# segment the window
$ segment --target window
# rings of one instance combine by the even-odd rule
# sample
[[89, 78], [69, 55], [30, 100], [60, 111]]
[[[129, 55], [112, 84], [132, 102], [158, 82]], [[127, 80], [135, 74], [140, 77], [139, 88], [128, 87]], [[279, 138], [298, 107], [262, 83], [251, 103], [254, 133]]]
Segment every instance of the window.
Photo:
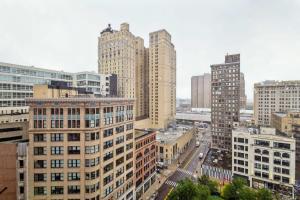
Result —
[[64, 187], [62, 186], [52, 186], [51, 189], [51, 194], [55, 194], [53, 195], [58, 194], [63, 194], [64, 192]]
[[100, 174], [99, 170], [95, 170], [97, 171], [87, 172], [85, 174], [85, 180], [93, 180], [99, 177]]
[[117, 127], [116, 128], [116, 133], [120, 133], [124, 132], [124, 125]]
[[46, 168], [46, 160], [35, 160], [34, 163], [34, 168]]
[[72, 185], [70, 186], [69, 184], [68, 189], [68, 194], [79, 194], [80, 192], [80, 186], [78, 185]]
[[104, 130], [103, 135], [104, 139], [106, 137], [108, 137], [113, 135], [113, 129], [107, 129], [105, 130]]
[[104, 168], [104, 173], [106, 173], [113, 169], [113, 162], [110, 163], [105, 166], [104, 166], [103, 170]]
[[63, 173], [51, 173], [51, 181], [63, 181]]
[[93, 154], [99, 152], [99, 145], [95, 145], [91, 146], [86, 146], [85, 149], [85, 153], [88, 154]]
[[116, 160], [116, 166], [118, 166], [123, 163], [124, 163], [124, 157], [122, 157]]
[[103, 109], [104, 117], [104, 124], [106, 125], [113, 124], [113, 107], [106, 107]]
[[112, 194], [113, 189], [113, 186], [111, 186], [107, 187], [104, 191], [104, 195], [105, 197], [109, 195], [111, 192]]
[[80, 109], [78, 108], [68, 108], [68, 128], [80, 128]]
[[255, 144], [261, 146], [266, 146], [266, 147], [270, 146], [270, 142], [269, 141], [259, 140], [255, 140]]
[[285, 183], [289, 183], [289, 178], [287, 177], [282, 177], [282, 182]]
[[80, 141], [80, 134], [78, 133], [69, 133], [68, 136], [68, 141]]
[[46, 187], [34, 187], [34, 195], [46, 195], [47, 194], [46, 191]]
[[80, 180], [80, 173], [78, 172], [70, 172], [72, 173], [68, 173], [68, 180], [71, 181], [75, 181]]
[[61, 108], [51, 108], [51, 128], [63, 128], [63, 109]]
[[63, 133], [52, 133], [51, 136], [51, 140], [52, 142], [63, 141]]
[[34, 182], [42, 182], [46, 181], [46, 174], [44, 173], [34, 173]]
[[80, 167], [80, 160], [78, 159], [68, 159], [68, 167], [71, 168], [76, 168]]
[[99, 165], [100, 158], [98, 156], [97, 158], [89, 159], [85, 159], [85, 167], [95, 167], [93, 166]]
[[68, 146], [68, 154], [80, 154], [80, 146]]
[[290, 174], [289, 169], [282, 168], [282, 174], [290, 175], [288, 174]]
[[92, 141], [100, 139], [99, 138], [99, 132], [93, 132], [89, 133], [85, 133], [85, 140], [88, 141]]
[[126, 130], [129, 131], [127, 130], [132, 130], [133, 128], [133, 123], [129, 123], [131, 124], [126, 124]]
[[46, 135], [44, 134], [34, 134], [33, 138], [34, 136], [34, 142], [46, 142]]
[[122, 153], [124, 152], [124, 146], [121, 146], [123, 147], [118, 147], [120, 148], [116, 149], [116, 154], [117, 156]]
[[286, 143], [274, 142], [274, 148], [286, 149], [290, 149], [290, 144]]
[[46, 155], [46, 147], [34, 147], [34, 155]]
[[34, 110], [33, 116], [34, 128], [46, 128], [46, 108], [36, 108], [32, 109]]
[[113, 180], [113, 174], [106, 176], [103, 180], [103, 186], [107, 185], [109, 183]]
[[64, 151], [63, 146], [53, 146], [55, 147], [51, 147], [51, 155], [62, 155], [63, 153], [63, 149]]
[[109, 141], [105, 141], [103, 147], [105, 149], [109, 148], [113, 146], [113, 140], [107, 140]]
[[120, 144], [124, 142], [124, 136], [121, 136], [117, 137], [115, 143], [116, 141], [116, 145]]
[[51, 168], [63, 168], [64, 160], [51, 160]]
[[86, 112], [85, 115], [85, 126], [86, 128], [90, 128], [99, 127], [100, 123], [100, 119], [99, 108], [86, 108], [85, 111]]
[[113, 158], [113, 152], [111, 151], [106, 153], [105, 152], [103, 159], [105, 161], [109, 160], [109, 159]]

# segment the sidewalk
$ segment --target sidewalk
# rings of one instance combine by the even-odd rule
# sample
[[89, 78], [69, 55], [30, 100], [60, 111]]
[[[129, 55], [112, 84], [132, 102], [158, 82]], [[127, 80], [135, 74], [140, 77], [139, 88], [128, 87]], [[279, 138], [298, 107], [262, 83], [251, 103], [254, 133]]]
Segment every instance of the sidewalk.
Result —
[[168, 169], [161, 171], [161, 174], [157, 174], [157, 178], [154, 184], [150, 187], [146, 193], [144, 193], [141, 200], [146, 200], [150, 199], [151, 195], [155, 193], [173, 173], [177, 170], [178, 166], [178, 160], [180, 163], [179, 167], [181, 168], [187, 163], [190, 158], [191, 155], [194, 150], [196, 141], [195, 138], [193, 138], [185, 151], [175, 160], [174, 160], [172, 164], [168, 165]]

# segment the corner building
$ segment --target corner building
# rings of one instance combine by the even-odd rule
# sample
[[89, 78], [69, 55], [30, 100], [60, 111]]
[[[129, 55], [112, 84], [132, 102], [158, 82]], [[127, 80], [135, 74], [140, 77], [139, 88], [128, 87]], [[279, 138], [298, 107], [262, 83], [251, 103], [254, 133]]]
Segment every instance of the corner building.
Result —
[[156, 31], [149, 34], [150, 38], [149, 45], [149, 80], [150, 86], [149, 93], [150, 117], [152, 128], [166, 128], [169, 122], [173, 120], [175, 116], [176, 112], [176, 53], [175, 48], [171, 40], [171, 36], [165, 29]]
[[134, 155], [134, 100], [122, 98], [95, 98], [74, 96], [67, 98], [33, 98], [26, 100], [30, 107], [29, 112], [30, 123], [29, 124], [29, 161], [28, 166], [29, 174], [28, 178], [29, 184], [29, 199], [73, 199], [98, 200], [135, 199], [134, 194]]
[[211, 106], [212, 140], [212, 147], [214, 148], [226, 150], [231, 150], [231, 138], [232, 130], [235, 124], [239, 122], [240, 98], [240, 54], [235, 54], [233, 55], [226, 55], [224, 64], [211, 65], [211, 76], [212, 74], [211, 83], [211, 95], [212, 102]]

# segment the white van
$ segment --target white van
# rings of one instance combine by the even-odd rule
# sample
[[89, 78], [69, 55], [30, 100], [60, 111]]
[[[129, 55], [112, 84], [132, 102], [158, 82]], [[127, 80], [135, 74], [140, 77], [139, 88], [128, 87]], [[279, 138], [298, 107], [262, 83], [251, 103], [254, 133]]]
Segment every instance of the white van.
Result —
[[203, 153], [200, 153], [199, 156], [200, 161], [203, 157]]

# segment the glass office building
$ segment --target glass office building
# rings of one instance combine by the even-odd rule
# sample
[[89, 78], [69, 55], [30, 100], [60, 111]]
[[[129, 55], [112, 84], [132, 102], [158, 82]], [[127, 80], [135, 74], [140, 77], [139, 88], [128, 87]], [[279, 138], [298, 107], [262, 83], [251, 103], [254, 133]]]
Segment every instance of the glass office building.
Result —
[[15, 107], [26, 106], [25, 102], [25, 98], [33, 96], [33, 85], [38, 84], [49, 84], [53, 81], [62, 81], [68, 83], [68, 86], [73, 87], [79, 87], [84, 88], [88, 91], [94, 92], [97, 96], [115, 96], [112, 94], [110, 94], [111, 75], [104, 75], [98, 74], [94, 72], [88, 72], [70, 73], [62, 71], [51, 70], [47, 69], [39, 68], [31, 66], [27, 66], [5, 63], [0, 62], [0, 107]]

